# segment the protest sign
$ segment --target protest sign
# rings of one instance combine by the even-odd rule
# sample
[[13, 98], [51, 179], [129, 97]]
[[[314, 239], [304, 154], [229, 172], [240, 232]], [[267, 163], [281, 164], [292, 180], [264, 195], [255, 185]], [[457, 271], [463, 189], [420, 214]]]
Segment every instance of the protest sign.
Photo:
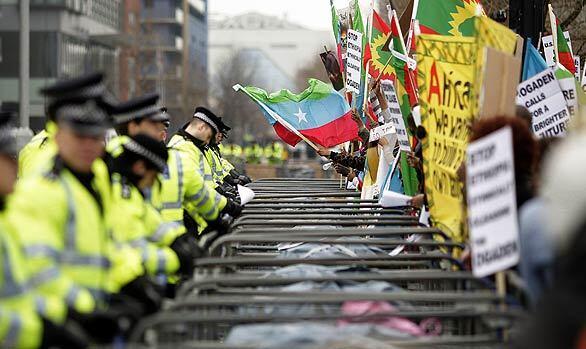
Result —
[[581, 73], [581, 60], [580, 56], [574, 56], [574, 62], [576, 69], [575, 78], [579, 81], [580, 81]]
[[467, 204], [472, 254], [472, 266], [474, 277], [484, 277], [513, 266], [519, 261], [519, 245], [513, 149], [512, 144], [512, 131], [510, 127], [505, 127], [485, 137], [469, 144], [467, 152], [466, 181]]
[[346, 73], [346, 83], [347, 91], [358, 94], [360, 94], [362, 61], [362, 38], [363, 34], [357, 31], [352, 30], [348, 30], [348, 38], [347, 59], [346, 64], [347, 68]]
[[583, 73], [581, 81], [581, 85], [584, 91], [586, 92], [586, 61], [585, 64], [583, 68]]
[[559, 67], [555, 70], [555, 74], [566, 102], [567, 106], [570, 116], [570, 118], [578, 114], [579, 110], [579, 103], [578, 99], [577, 88], [579, 88], [579, 85], [575, 79], [573, 74], [563, 68]]
[[380, 140], [382, 137], [396, 132], [395, 127], [391, 124], [384, 124], [382, 125], [372, 129], [370, 132], [369, 142], [370, 140], [371, 142]]
[[237, 185], [237, 188], [238, 192], [241, 202], [242, 205], [246, 205], [249, 202], [253, 200], [255, 196], [255, 192], [251, 189], [243, 186], [241, 185]]
[[515, 115], [515, 94], [519, 79], [521, 67], [521, 59], [505, 53], [501, 52], [489, 47], [485, 47], [485, 60], [483, 70], [483, 86], [480, 97], [480, 117], [488, 117], [496, 115]]
[[386, 98], [389, 106], [389, 110], [391, 115], [391, 122], [394, 126], [398, 137], [399, 146], [401, 151], [410, 152], [411, 148], [409, 138], [403, 117], [401, 111], [395, 88], [393, 82], [389, 80], [381, 80], [381, 87]]
[[466, 148], [470, 131], [469, 127], [474, 118], [474, 111], [477, 110], [476, 84], [477, 60], [477, 45], [474, 37], [449, 37], [430, 35], [420, 35], [417, 39], [418, 78], [422, 123], [427, 132], [423, 145], [425, 187], [431, 219], [434, 225], [442, 230], [455, 241], [465, 241], [464, 229], [462, 183], [458, 180], [457, 171], [465, 160]]
[[[543, 37], [542, 36], [543, 51], [546, 62], [548, 66], [552, 67], [556, 65], [554, 43], [552, 35], [548, 35]], [[571, 52], [573, 52], [571, 42], [570, 35], [568, 31], [564, 31], [564, 36], [568, 42], [569, 47]]]
[[517, 104], [525, 107], [532, 113], [532, 129], [535, 134], [541, 137], [546, 137], [561, 136], [565, 134], [570, 116], [570, 114], [566, 106], [566, 102], [558, 81], [553, 70], [550, 68], [518, 85], [517, 92]]

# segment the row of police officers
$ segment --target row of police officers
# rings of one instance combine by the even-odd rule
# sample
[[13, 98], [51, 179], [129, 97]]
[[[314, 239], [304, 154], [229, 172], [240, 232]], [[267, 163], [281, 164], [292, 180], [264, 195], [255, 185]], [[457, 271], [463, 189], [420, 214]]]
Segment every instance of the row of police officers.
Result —
[[[170, 122], [166, 109], [158, 104], [158, 95], [152, 94], [122, 103], [113, 103], [104, 87], [102, 74], [93, 74], [83, 77], [59, 82], [40, 91], [47, 99], [47, 121], [45, 129], [37, 135], [16, 155], [14, 131], [7, 114], [0, 114], [0, 348], [85, 348], [91, 343], [110, 343], [123, 340], [139, 319], [157, 311], [165, 297], [172, 297], [177, 284], [192, 275], [195, 260], [202, 255], [201, 237], [218, 236], [226, 233], [231, 222], [242, 210], [237, 193], [237, 185], [250, 183], [250, 179], [239, 173], [222, 156], [219, 145], [230, 128], [214, 113], [203, 107], [196, 108], [192, 119], [165, 143]], [[105, 144], [105, 132], [114, 125], [118, 135]]]

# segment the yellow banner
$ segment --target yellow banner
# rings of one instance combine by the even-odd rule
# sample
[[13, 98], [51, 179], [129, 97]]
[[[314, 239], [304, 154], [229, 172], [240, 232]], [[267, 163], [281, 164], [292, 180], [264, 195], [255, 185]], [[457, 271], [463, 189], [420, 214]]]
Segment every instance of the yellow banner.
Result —
[[478, 100], [475, 87], [478, 52], [476, 38], [470, 37], [451, 37], [431, 35], [420, 35], [417, 39], [417, 54], [418, 80], [422, 121], [423, 127], [427, 130], [427, 135], [423, 142], [423, 149], [425, 188], [432, 222], [454, 240], [460, 242], [465, 240], [465, 219], [463, 207], [464, 198], [461, 183], [458, 178], [457, 171], [464, 161], [471, 123], [473, 121]]

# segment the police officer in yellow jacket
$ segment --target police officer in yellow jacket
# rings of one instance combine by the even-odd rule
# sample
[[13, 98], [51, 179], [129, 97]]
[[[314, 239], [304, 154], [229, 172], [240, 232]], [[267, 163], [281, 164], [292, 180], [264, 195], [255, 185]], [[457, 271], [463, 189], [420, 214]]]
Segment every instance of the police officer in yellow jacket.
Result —
[[113, 204], [116, 209], [116, 214], [112, 215], [114, 236], [117, 241], [130, 244], [140, 250], [146, 271], [153, 276], [162, 274], [171, 276], [180, 273], [184, 275], [190, 275], [193, 269], [193, 260], [202, 254], [194, 239], [187, 235], [182, 224], [171, 222], [164, 222], [160, 215], [145, 199], [145, 194], [155, 184], [158, 174], [164, 170], [167, 164], [168, 153], [164, 144], [144, 134], [139, 134], [132, 137], [128, 137], [122, 146], [123, 150], [121, 154], [110, 162], [109, 166], [113, 184]]
[[163, 175], [162, 188], [159, 198], [154, 201], [158, 202], [163, 216], [166, 220], [183, 220], [188, 231], [197, 231], [201, 233], [205, 228], [225, 230], [226, 215], [237, 218], [241, 211], [241, 207], [236, 201], [227, 198], [214, 191], [216, 184], [213, 180], [211, 169], [204, 155], [205, 148], [219, 130], [217, 116], [207, 109], [199, 106], [195, 111], [193, 118], [176, 133], [168, 143], [168, 147], [171, 151], [167, 170]]
[[0, 348], [46, 348], [50, 347], [67, 348], [84, 348], [87, 344], [84, 333], [69, 320], [64, 320], [66, 311], [64, 303], [61, 299], [54, 297], [44, 297], [37, 293], [30, 282], [28, 264], [22, 253], [14, 228], [9, 223], [5, 216], [5, 203], [7, 197], [13, 190], [17, 172], [16, 151], [16, 144], [13, 130], [8, 124], [10, 117], [10, 113], [0, 113]]
[[[50, 107], [54, 112], [58, 129], [55, 135], [58, 153], [50, 162], [50, 170], [38, 176], [32, 176], [20, 182], [9, 203], [9, 213], [14, 224], [20, 227], [19, 237], [31, 269], [33, 283], [39, 284], [39, 293], [61, 297], [68, 305], [70, 315], [80, 323], [97, 342], [108, 342], [120, 329], [120, 318], [137, 319], [144, 311], [140, 304], [144, 299], [137, 301], [138, 289], [147, 300], [151, 293], [149, 287], [141, 278], [143, 271], [142, 266], [131, 263], [127, 267], [117, 268], [121, 263], [134, 260], [130, 252], [123, 257], [116, 253], [108, 231], [106, 213], [110, 208], [109, 186], [103, 173], [105, 166], [96, 161], [103, 151], [104, 134], [108, 126], [109, 116], [93, 96], [78, 95], [72, 98], [59, 99], [52, 102]], [[68, 82], [56, 84], [44, 91], [60, 90]], [[114, 293], [128, 296], [117, 298]], [[53, 276], [47, 282], [47, 275]]]
[[32, 173], [38, 173], [48, 169], [49, 160], [57, 153], [57, 147], [54, 138], [57, 128], [55, 121], [55, 111], [52, 106], [52, 101], [80, 96], [92, 97], [95, 98], [102, 97], [104, 92], [103, 77], [102, 73], [93, 73], [62, 82], [59, 89], [47, 89], [42, 92], [48, 98], [49, 104], [46, 109], [46, 114], [47, 118], [46, 122], [45, 129], [33, 137], [29, 143], [23, 147], [18, 156], [19, 177], [22, 178]]

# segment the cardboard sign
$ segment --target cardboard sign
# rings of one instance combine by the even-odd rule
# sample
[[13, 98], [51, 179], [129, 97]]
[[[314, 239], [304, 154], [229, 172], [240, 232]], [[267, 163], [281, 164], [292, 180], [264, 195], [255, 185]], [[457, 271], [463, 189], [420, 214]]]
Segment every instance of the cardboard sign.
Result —
[[532, 130], [537, 136], [544, 137], [564, 136], [570, 116], [560, 85], [553, 70], [550, 68], [543, 72], [519, 84], [517, 90], [517, 104], [524, 106], [532, 113]]
[[[542, 37], [543, 50], [545, 58], [547, 65], [551, 67], [555, 66], [555, 52], [553, 39], [552, 35], [549, 35]], [[573, 52], [571, 42], [570, 35], [568, 31], [564, 31], [564, 36], [568, 42], [569, 47], [571, 52]]]
[[381, 80], [381, 87], [386, 98], [389, 106], [389, 110], [391, 115], [391, 122], [395, 127], [398, 138], [399, 145], [401, 151], [410, 152], [411, 148], [409, 138], [404, 120], [401, 111], [400, 106], [394, 85], [392, 81], [388, 80]]
[[360, 92], [362, 61], [362, 33], [352, 30], [348, 30], [348, 37], [347, 60], [346, 64], [347, 68], [346, 74], [346, 87], [348, 92], [359, 94]]
[[519, 259], [519, 243], [516, 198], [512, 132], [509, 126], [474, 142], [470, 143], [467, 151], [466, 182], [467, 203], [472, 253], [472, 266], [474, 277], [484, 277], [516, 265]]
[[497, 115], [515, 115], [515, 92], [519, 79], [521, 68], [521, 59], [499, 51], [489, 47], [485, 47], [485, 63], [483, 69], [483, 86], [480, 98], [480, 117], [487, 117]]
[[377, 127], [371, 130], [370, 133], [369, 142], [379, 141], [382, 137], [396, 132], [395, 127], [391, 124], [384, 124], [382, 125]]

